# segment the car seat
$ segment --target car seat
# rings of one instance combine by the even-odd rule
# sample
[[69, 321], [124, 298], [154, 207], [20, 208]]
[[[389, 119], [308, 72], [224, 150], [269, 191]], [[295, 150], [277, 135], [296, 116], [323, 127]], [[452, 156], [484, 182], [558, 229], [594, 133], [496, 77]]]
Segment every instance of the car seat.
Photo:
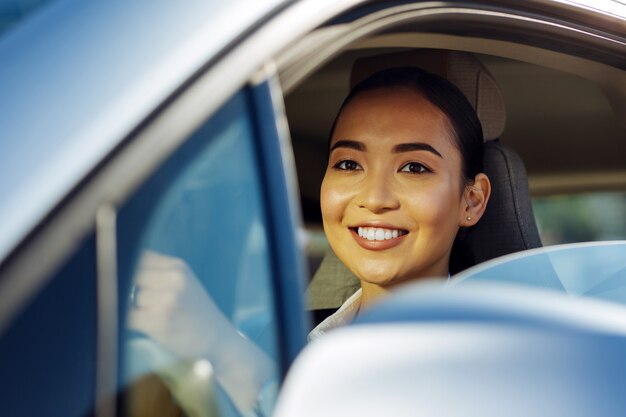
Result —
[[[476, 264], [507, 254], [542, 246], [532, 210], [525, 167], [520, 157], [512, 150], [503, 145], [498, 139], [504, 130], [506, 116], [503, 96], [493, 77], [475, 56], [465, 52], [423, 49], [360, 58], [354, 63], [351, 76], [351, 87], [375, 72], [388, 68], [402, 66], [415, 66], [447, 78], [465, 94], [477, 113], [482, 125], [485, 140], [484, 155], [484, 170], [491, 180], [492, 193], [484, 216], [476, 226], [461, 231], [454, 244], [450, 262], [450, 269], [453, 274]], [[314, 275], [308, 290], [310, 307], [314, 312], [314, 321], [318, 322], [337, 308], [359, 287], [358, 280], [338, 259], [330, 250]]]

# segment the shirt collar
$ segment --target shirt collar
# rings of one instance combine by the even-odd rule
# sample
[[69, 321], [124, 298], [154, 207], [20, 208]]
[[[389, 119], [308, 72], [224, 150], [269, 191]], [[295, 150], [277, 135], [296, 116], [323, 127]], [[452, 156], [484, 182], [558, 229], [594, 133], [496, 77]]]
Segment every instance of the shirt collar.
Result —
[[362, 290], [358, 289], [350, 298], [348, 298], [338, 310], [319, 324], [309, 333], [308, 337], [309, 341], [313, 341], [324, 335], [327, 332], [350, 323], [354, 319], [358, 312], [361, 304]]
[[[312, 341], [316, 340], [327, 332], [350, 323], [355, 317], [360, 309], [362, 294], [362, 290], [360, 287], [352, 296], [347, 299], [337, 311], [328, 317], [315, 327], [308, 335], [308, 340]], [[448, 273], [446, 285], [451, 285], [453, 281], [452, 281], [450, 273]]]

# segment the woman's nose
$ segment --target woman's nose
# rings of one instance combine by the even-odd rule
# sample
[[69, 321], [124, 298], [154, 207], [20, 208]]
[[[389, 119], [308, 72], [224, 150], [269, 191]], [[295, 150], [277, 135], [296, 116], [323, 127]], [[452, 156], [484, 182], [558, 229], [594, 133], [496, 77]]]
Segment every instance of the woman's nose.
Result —
[[397, 209], [400, 205], [398, 197], [392, 186], [391, 182], [385, 175], [370, 175], [362, 184], [357, 196], [356, 203], [360, 207], [369, 209], [371, 212], [376, 213]]

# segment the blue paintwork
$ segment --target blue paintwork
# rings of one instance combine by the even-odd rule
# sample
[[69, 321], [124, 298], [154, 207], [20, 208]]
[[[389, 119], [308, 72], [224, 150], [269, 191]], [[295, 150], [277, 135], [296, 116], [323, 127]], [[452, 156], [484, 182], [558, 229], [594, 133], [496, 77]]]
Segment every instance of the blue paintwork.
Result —
[[186, 2], [152, 1], [125, 2], [119, 1], [86, 2], [79, 0], [63, 0], [42, 9], [6, 32], [0, 40], [0, 156], [0, 193], [4, 202], [0, 206], [0, 259], [4, 258], [21, 239], [100, 161], [134, 128], [187, 79], [246, 30], [281, 4], [282, 0], [190, 1]]
[[93, 415], [93, 406], [95, 398], [96, 356], [96, 320], [97, 294], [96, 281], [89, 278], [95, 275], [96, 264], [95, 249], [95, 237], [93, 233], [83, 241], [80, 250], [75, 253], [66, 264], [59, 269], [42, 291], [35, 296], [21, 314], [2, 335], [0, 342], [0, 399], [3, 405], [2, 416], [35, 416], [64, 417]]
[[305, 250], [299, 246], [297, 225], [300, 225], [298, 208], [288, 195], [289, 179], [285, 177], [285, 171], [281, 151], [271, 93], [267, 82], [253, 88], [251, 96], [255, 110], [257, 129], [259, 136], [258, 147], [261, 169], [264, 175], [266, 193], [270, 198], [266, 201], [270, 236], [274, 244], [273, 262], [275, 290], [279, 318], [283, 320], [281, 328], [284, 332], [281, 336], [286, 362], [282, 364], [284, 373], [301, 350], [306, 339], [305, 329], [311, 328], [303, 313], [305, 309], [302, 297], [306, 273], [302, 255]]

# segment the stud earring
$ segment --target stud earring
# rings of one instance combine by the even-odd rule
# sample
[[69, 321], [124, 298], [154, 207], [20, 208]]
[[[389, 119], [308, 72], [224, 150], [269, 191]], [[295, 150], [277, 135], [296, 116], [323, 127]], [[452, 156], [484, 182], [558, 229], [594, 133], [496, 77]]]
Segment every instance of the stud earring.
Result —
[[471, 221], [471, 216], [467, 216], [466, 219], [467, 221]]

